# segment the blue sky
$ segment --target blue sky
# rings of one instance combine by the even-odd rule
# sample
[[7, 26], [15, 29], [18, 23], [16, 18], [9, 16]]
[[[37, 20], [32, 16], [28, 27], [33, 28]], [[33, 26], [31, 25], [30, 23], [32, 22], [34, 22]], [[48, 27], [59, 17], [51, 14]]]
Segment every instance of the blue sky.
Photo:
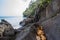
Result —
[[31, 0], [0, 0], [0, 16], [22, 16], [23, 11], [25, 11], [25, 10], [28, 6]]

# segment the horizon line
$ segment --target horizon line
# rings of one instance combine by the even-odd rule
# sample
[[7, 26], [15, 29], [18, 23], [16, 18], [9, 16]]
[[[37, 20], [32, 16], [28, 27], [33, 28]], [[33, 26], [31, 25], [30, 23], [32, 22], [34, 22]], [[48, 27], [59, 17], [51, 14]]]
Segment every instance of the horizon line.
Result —
[[22, 17], [20, 16], [0, 16], [1, 17]]

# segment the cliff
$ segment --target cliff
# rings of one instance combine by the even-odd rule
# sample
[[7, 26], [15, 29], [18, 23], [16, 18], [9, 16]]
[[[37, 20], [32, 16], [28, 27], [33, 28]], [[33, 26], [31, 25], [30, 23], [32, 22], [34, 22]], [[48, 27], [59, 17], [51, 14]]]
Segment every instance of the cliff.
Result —
[[[44, 4], [45, 7], [40, 8], [42, 7], [37, 7], [37, 8], [34, 12], [34, 16], [30, 17], [32, 16], [30, 16], [25, 19], [20, 23], [23, 27], [22, 28], [23, 30], [17, 35], [16, 40], [37, 40], [36, 37], [37, 33], [36, 35], [37, 29], [38, 27], [39, 29], [38, 25], [40, 25], [40, 28], [42, 26], [44, 33], [47, 39], [48, 40], [60, 40], [60, 30], [59, 32], [60, 28], [60, 24], [59, 26], [60, 22], [59, 20], [60, 20], [59, 16], [60, 18], [60, 2], [59, 4], [60, 0], [51, 0], [51, 2], [45, 6]], [[39, 6], [39, 5], [38, 4], [38, 6]], [[38, 11], [37, 12], [37, 10], [38, 10]], [[28, 30], [27, 31], [27, 29], [28, 29]], [[26, 31], [25, 32], [25, 30], [26, 30]], [[32, 31], [31, 32], [31, 30], [32, 30]], [[23, 33], [23, 34], [22, 35], [22, 33]]]

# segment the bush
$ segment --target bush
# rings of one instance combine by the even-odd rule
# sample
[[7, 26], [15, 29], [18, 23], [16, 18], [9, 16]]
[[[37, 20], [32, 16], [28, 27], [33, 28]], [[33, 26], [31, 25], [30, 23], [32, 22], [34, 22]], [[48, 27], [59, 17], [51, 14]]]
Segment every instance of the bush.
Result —
[[36, 1], [32, 3], [33, 2], [30, 3], [29, 8], [26, 9], [23, 14], [25, 18], [26, 17], [30, 15], [34, 15], [35, 13], [35, 11], [38, 5], [43, 6], [41, 7], [45, 6], [42, 4], [45, 2], [49, 4], [51, 1], [52, 0], [36, 0]]

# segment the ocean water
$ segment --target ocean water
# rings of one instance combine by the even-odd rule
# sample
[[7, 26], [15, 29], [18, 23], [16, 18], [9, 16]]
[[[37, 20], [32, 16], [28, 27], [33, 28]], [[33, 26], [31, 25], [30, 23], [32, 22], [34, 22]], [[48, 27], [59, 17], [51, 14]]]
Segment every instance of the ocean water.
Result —
[[19, 25], [19, 21], [20, 23], [23, 19], [23, 17], [19, 17], [21, 16], [17, 17], [8, 16], [6, 17], [7, 16], [4, 16], [0, 17], [0, 22], [1, 20], [1, 19], [5, 19], [7, 21], [12, 25], [14, 29], [19, 29], [17, 28], [23, 27]]

